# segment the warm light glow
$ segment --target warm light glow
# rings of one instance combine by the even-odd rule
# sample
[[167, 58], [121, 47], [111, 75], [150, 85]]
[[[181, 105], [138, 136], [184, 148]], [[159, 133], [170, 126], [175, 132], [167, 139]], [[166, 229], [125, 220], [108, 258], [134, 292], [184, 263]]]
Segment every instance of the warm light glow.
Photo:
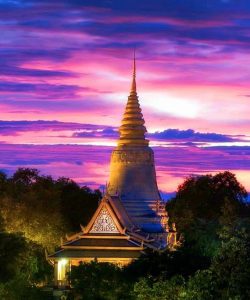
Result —
[[145, 105], [146, 107], [146, 105], [156, 111], [160, 111], [162, 113], [166, 113], [177, 117], [192, 118], [198, 117], [199, 109], [199, 105], [191, 99], [183, 98], [179, 98], [163, 92], [159, 93], [160, 92], [142, 92], [144, 91], [140, 92], [140, 97]]
[[68, 260], [66, 259], [61, 259], [59, 262], [60, 267], [61, 266], [65, 266], [68, 262]]
[[58, 263], [58, 275], [57, 279], [60, 280], [65, 280], [66, 278], [66, 269], [68, 262], [68, 260], [63, 258], [64, 259], [59, 260]]

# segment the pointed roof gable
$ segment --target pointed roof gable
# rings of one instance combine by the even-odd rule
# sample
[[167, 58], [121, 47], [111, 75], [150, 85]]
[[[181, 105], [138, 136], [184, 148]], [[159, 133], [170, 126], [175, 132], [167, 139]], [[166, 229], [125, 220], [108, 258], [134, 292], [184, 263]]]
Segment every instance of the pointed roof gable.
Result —
[[105, 196], [102, 200], [95, 213], [88, 224], [84, 229], [84, 234], [91, 233], [117, 233], [124, 234], [125, 230], [120, 223], [108, 200]]
[[115, 223], [108, 210], [104, 207], [103, 207], [99, 213], [99, 214], [95, 220], [89, 232], [90, 233], [119, 233], [119, 231]]

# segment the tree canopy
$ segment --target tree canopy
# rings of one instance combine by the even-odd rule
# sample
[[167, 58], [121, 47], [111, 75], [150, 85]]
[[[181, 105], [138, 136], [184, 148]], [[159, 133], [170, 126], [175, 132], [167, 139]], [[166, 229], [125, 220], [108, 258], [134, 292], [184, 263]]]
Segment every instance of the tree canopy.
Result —
[[46, 260], [44, 250], [42, 246], [27, 239], [20, 233], [8, 233], [2, 228], [0, 235], [0, 266], [1, 264], [0, 273], [0, 299], [9, 300], [40, 300], [45, 299], [43, 294], [36, 286], [47, 281], [52, 277], [52, 268]]
[[0, 264], [0, 299], [9, 300], [46, 300], [46, 295], [37, 287], [42, 283], [51, 281], [53, 273], [52, 268], [46, 260], [45, 252], [45, 248], [51, 251], [60, 244], [60, 237], [68, 233], [80, 230], [80, 224], [86, 225], [97, 207], [101, 194], [98, 190], [94, 191], [86, 187], [81, 187], [71, 180], [66, 178], [60, 178], [56, 180], [49, 176], [41, 175], [37, 169], [20, 168], [13, 175], [8, 177], [5, 173], [0, 172]]
[[[142, 300], [146, 299], [177, 300], [181, 299], [190, 300], [235, 299], [246, 300], [250, 298], [250, 290], [249, 286], [250, 276], [250, 211], [245, 188], [238, 182], [234, 174], [227, 172], [187, 178], [178, 188], [176, 195], [165, 205], [170, 217], [170, 222], [175, 222], [179, 234], [184, 234], [184, 239], [180, 247], [174, 251], [166, 250], [162, 252], [147, 251], [137, 260], [123, 268], [107, 263], [90, 262], [73, 267], [70, 278], [78, 299], [101, 299], [114, 300], [119, 299]], [[10, 177], [0, 171], [0, 203], [1, 207], [0, 222], [0, 298], [6, 300], [41, 300], [46, 298], [36, 286], [52, 276], [51, 268], [45, 260], [44, 247], [52, 248], [59, 243], [59, 237], [66, 233], [79, 230], [79, 224], [86, 225], [97, 207], [101, 195], [99, 191], [93, 191], [86, 187], [81, 187], [71, 180], [66, 178], [53, 179], [49, 176], [40, 175], [37, 169], [19, 169]]]
[[226, 200], [228, 206], [229, 205], [234, 206], [235, 213], [243, 215], [245, 213], [247, 196], [248, 195], [246, 190], [237, 180], [235, 175], [227, 171], [214, 175], [190, 176], [179, 186], [175, 197], [166, 203], [166, 208], [172, 221], [177, 223], [180, 231], [184, 231], [192, 225], [197, 220], [211, 221], [216, 220], [220, 217]]
[[89, 263], [80, 263], [80, 266], [72, 267], [71, 276], [70, 274], [71, 283], [75, 290], [82, 298], [87, 300], [108, 299], [119, 299], [121, 300], [130, 299], [128, 288], [129, 286], [126, 279], [123, 275], [122, 269], [113, 264], [101, 262], [99, 264], [97, 261], [93, 261]]
[[39, 175], [39, 170], [19, 168], [11, 177], [7, 177], [4, 173], [0, 173], [0, 199], [1, 211], [7, 232], [23, 232], [26, 237], [31, 240], [37, 242], [47, 248], [52, 249], [59, 244], [61, 237], [68, 233], [80, 230], [80, 224], [86, 225], [97, 207], [101, 194], [98, 190], [93, 191], [86, 187], [81, 187], [71, 180], [66, 178], [60, 178], [56, 181], [50, 176]]
[[179, 186], [175, 197], [166, 203], [166, 209], [170, 218], [170, 222], [176, 222], [178, 232], [184, 234], [186, 242], [193, 245], [193, 250], [199, 250], [202, 255], [213, 256], [217, 250], [219, 241], [217, 233], [221, 223], [230, 222], [235, 219], [248, 217], [250, 212], [247, 200], [247, 191], [237, 180], [235, 175], [227, 171], [213, 175], [193, 176], [189, 177]]

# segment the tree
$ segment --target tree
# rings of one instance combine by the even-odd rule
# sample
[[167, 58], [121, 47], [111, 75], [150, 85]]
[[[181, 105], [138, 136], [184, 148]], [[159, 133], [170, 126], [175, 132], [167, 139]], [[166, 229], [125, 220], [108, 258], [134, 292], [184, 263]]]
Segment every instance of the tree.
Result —
[[245, 189], [237, 180], [234, 174], [233, 174], [228, 171], [214, 175], [192, 176], [187, 178], [184, 183], [179, 186], [175, 197], [170, 200], [166, 205], [166, 208], [172, 221], [179, 225], [178, 226], [179, 230], [184, 231], [191, 226], [196, 219], [211, 220], [219, 219], [220, 214], [226, 198], [228, 202], [233, 204], [240, 214], [242, 213], [246, 205], [247, 193]]
[[93, 191], [86, 186], [82, 187], [78, 185], [73, 181], [66, 178], [59, 178], [56, 183], [60, 191], [60, 207], [62, 215], [67, 216], [67, 220], [69, 224], [70, 231], [75, 231], [79, 230], [79, 225], [81, 224], [85, 226], [87, 224], [94, 213], [98, 205], [98, 203], [101, 198], [101, 194], [99, 190], [95, 190]]
[[247, 197], [247, 193], [245, 189], [237, 180], [234, 174], [233, 174], [228, 171], [214, 175], [192, 176], [188, 178], [179, 186], [175, 197], [165, 204], [171, 221], [176, 223], [178, 232], [184, 233], [185, 240], [190, 244], [194, 245], [195, 251], [207, 256], [211, 257], [215, 254], [219, 241], [217, 233], [222, 220], [222, 216], [226, 217], [225, 211], [230, 209], [230, 216], [234, 216], [234, 218], [245, 217], [249, 209], [246, 201]]
[[5, 226], [7, 231], [13, 233], [18, 232], [22, 232], [25, 236], [27, 238], [42, 245], [42, 246], [52, 250], [55, 246], [59, 244], [60, 237], [64, 235], [66, 231], [66, 225], [60, 212], [58, 212], [58, 208], [52, 200], [50, 204], [45, 204], [49, 200], [48, 196], [45, 201], [38, 201], [38, 196], [30, 193], [26, 195], [26, 200], [22, 199], [22, 202], [16, 203], [15, 199], [8, 197], [1, 199], [1, 204], [2, 214], [5, 222]]
[[184, 233], [184, 242], [180, 248], [173, 252], [155, 253], [144, 255], [127, 268], [135, 281], [142, 277], [134, 286], [135, 299], [174, 299], [197, 300], [228, 299], [250, 299], [249, 283], [250, 279], [250, 221], [249, 206], [246, 200], [247, 194], [244, 188], [229, 171], [213, 175], [208, 175], [188, 178], [179, 188], [176, 195], [166, 206], [170, 219], [177, 224], [178, 231]]
[[29, 281], [33, 283], [38, 283], [44, 281], [47, 277], [51, 275], [51, 268], [46, 260], [43, 248], [37, 244], [31, 241], [28, 241], [22, 234], [18, 233], [12, 234], [14, 233], [0, 232], [0, 253], [1, 251], [0, 260], [0, 282], [7, 282], [12, 280], [21, 275]]
[[60, 242], [60, 238], [66, 234], [80, 229], [80, 224], [85, 225], [91, 217], [97, 206], [101, 195], [99, 191], [93, 191], [86, 187], [81, 187], [71, 180], [64, 178], [55, 180], [50, 176], [40, 175], [38, 170], [25, 168], [27, 169], [20, 168], [9, 178], [3, 174], [0, 178], [0, 202], [2, 215], [6, 228], [7, 232], [23, 232], [26, 237], [42, 245], [52, 251]]
[[185, 281], [183, 277], [181, 276], [175, 276], [170, 279], [165, 281], [161, 280], [154, 282], [153, 282], [148, 279], [143, 278], [134, 284], [133, 299], [142, 300], [149, 300], [147, 299], [156, 300], [175, 300], [184, 299], [186, 298], [182, 298], [185, 288]]
[[4, 284], [0, 282], [0, 299], [7, 300], [46, 300], [46, 299], [50, 300], [52, 298], [50, 297], [46, 297], [46, 295], [42, 292], [43, 291], [34, 285], [31, 285], [27, 280], [27, 279], [20, 274], [19, 276], [12, 280]]
[[220, 235], [221, 243], [216, 254], [213, 258], [210, 266], [206, 269], [197, 271], [186, 278], [180, 275], [176, 275], [169, 278], [150, 276], [146, 273], [146, 277], [140, 279], [134, 286], [134, 298], [139, 300], [154, 299], [179, 300], [183, 299], [188, 300], [238, 299], [243, 300], [250, 299], [250, 288], [249, 284], [250, 278], [250, 222], [241, 223], [237, 222], [232, 226], [226, 226], [221, 230]]
[[161, 253], [153, 251], [148, 251], [130, 264], [124, 268], [125, 277], [129, 278], [131, 281], [135, 281], [143, 277], [147, 277], [156, 279], [167, 280], [175, 276], [180, 275], [186, 278], [194, 274], [197, 270], [209, 268], [210, 264], [210, 260], [206, 257], [193, 252], [193, 248], [185, 243], [180, 248], [175, 251], [166, 250]]
[[130, 299], [130, 294], [126, 291], [128, 290], [128, 286], [124, 277], [122, 277], [122, 270], [117, 266], [113, 264], [109, 263], [100, 263], [93, 261], [89, 263], [80, 263], [80, 265], [72, 267], [71, 273], [70, 277], [72, 286], [78, 294], [82, 296], [82, 299], [90, 300], [97, 299], [108, 299], [112, 300], [121, 299]]
[[52, 269], [46, 260], [43, 248], [37, 244], [28, 240], [22, 235], [9, 233], [2, 231], [0, 234], [0, 266], [1, 264], [0, 273], [0, 299], [9, 300], [40, 300], [45, 299], [44, 296], [36, 286], [48, 280], [48, 278], [52, 276]]
[[183, 293], [181, 299], [190, 300], [206, 300], [221, 299], [217, 283], [217, 279], [216, 277], [210, 269], [206, 269], [208, 270], [197, 271], [194, 276], [191, 276], [187, 282]]
[[3, 195], [4, 191], [5, 192], [7, 184], [7, 176], [4, 172], [0, 171], [0, 196]]
[[14, 183], [19, 183], [25, 186], [29, 186], [33, 183], [37, 181], [39, 177], [39, 172], [37, 169], [25, 168], [19, 168], [13, 175], [11, 179]]
[[246, 300], [250, 298], [250, 288], [249, 284], [250, 280], [250, 223], [246, 224], [241, 224], [237, 223], [237, 225], [228, 227], [223, 227], [220, 233], [220, 237], [222, 240], [221, 246], [217, 254], [213, 260], [210, 268], [215, 275], [217, 280], [218, 286], [224, 299], [239, 299]]

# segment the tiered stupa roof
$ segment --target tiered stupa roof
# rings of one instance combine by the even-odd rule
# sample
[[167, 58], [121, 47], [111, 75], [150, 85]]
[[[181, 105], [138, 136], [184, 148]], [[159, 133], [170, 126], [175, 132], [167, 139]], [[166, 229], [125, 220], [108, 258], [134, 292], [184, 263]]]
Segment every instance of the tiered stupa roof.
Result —
[[120, 128], [119, 126], [120, 137], [118, 141], [118, 146], [134, 147], [139, 146], [147, 146], [149, 142], [145, 138], [145, 134], [147, 131], [144, 125], [145, 123], [140, 106], [138, 99], [136, 88], [136, 64], [135, 57], [134, 55], [133, 66], [133, 74], [130, 94], [128, 98], [127, 104], [123, 116], [122, 122]]

